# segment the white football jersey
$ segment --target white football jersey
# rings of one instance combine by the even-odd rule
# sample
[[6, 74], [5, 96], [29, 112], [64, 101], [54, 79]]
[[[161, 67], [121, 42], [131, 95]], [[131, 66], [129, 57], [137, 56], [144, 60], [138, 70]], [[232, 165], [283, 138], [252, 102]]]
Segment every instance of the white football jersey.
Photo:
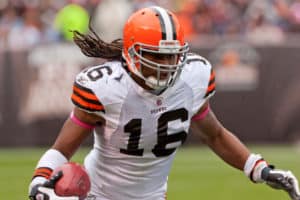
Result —
[[92, 183], [91, 193], [102, 200], [161, 200], [165, 198], [167, 179], [176, 150], [186, 139], [192, 116], [197, 112], [208, 98], [213, 95], [215, 90], [214, 75], [210, 63], [200, 56], [193, 54], [188, 54], [189, 59], [176, 83], [161, 94], [155, 95], [146, 91], [135, 82], [124, 68], [121, 62], [115, 61], [98, 66], [91, 67], [81, 72], [76, 78], [73, 89], [72, 102], [81, 109], [99, 115], [106, 120], [105, 126], [96, 128], [94, 132], [94, 148], [85, 160], [86, 167], [91, 177]]

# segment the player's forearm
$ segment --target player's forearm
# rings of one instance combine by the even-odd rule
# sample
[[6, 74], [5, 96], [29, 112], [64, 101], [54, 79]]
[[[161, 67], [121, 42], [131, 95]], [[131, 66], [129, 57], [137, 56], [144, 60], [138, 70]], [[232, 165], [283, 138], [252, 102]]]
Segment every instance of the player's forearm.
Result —
[[219, 132], [220, 133], [215, 136], [216, 137], [206, 138], [205, 143], [220, 157], [226, 162], [232, 166], [241, 170], [243, 170], [246, 161], [250, 154], [249, 150], [247, 148], [244, 144], [241, 143], [241, 141], [225, 128], [221, 128]]

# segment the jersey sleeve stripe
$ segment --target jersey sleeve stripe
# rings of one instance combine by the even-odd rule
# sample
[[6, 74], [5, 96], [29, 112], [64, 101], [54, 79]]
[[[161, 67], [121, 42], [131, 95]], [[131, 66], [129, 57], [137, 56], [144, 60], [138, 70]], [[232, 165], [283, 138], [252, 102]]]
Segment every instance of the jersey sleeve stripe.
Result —
[[90, 101], [88, 101], [82, 97], [79, 96], [74, 93], [73, 92], [71, 99], [74, 104], [83, 109], [85, 109], [89, 111], [104, 111], [104, 106], [98, 101], [97, 103]]
[[98, 101], [98, 99], [94, 93], [93, 92], [93, 91], [87, 88], [85, 88], [81, 86], [75, 82], [73, 86], [73, 92], [75, 92], [81, 96], [91, 100]]
[[210, 92], [206, 92], [205, 97], [204, 95], [205, 98], [211, 95], [215, 92], [215, 89], [211, 90]]
[[209, 87], [214, 84], [215, 84], [215, 78], [214, 78], [210, 80], [208, 86]]
[[83, 109], [85, 109], [89, 111], [104, 111], [104, 107], [99, 100], [92, 90], [84, 87], [75, 82], [73, 86], [73, 93], [71, 99], [74, 104]]
[[210, 95], [214, 92], [215, 92], [216, 85], [215, 80], [215, 73], [212, 69], [211, 72], [211, 73], [209, 81], [207, 90], [206, 91], [205, 98]]
[[206, 92], [210, 92], [214, 90], [215, 90], [216, 85], [217, 84], [213, 83], [208, 86], [210, 87], [208, 87]]
[[102, 106], [101, 102], [99, 101], [97, 97], [95, 98], [97, 99], [93, 99], [87, 98], [88, 97], [82, 95], [82, 93], [78, 93], [77, 91], [73, 90], [73, 94], [72, 95], [78, 96], [80, 99], [88, 103], [89, 103]]

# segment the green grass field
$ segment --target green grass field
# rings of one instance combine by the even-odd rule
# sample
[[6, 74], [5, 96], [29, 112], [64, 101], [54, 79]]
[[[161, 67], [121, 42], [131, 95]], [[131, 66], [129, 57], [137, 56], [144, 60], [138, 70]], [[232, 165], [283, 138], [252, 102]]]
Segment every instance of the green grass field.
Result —
[[[203, 147], [199, 148], [182, 148], [178, 153], [173, 165], [169, 179], [168, 200], [254, 200], [282, 200], [289, 199], [287, 195], [281, 191], [276, 191], [262, 184], [252, 184], [241, 172], [234, 169], [225, 164], [208, 149]], [[0, 149], [0, 200], [23, 200], [27, 199], [27, 191], [34, 167], [37, 161], [46, 149]], [[250, 147], [252, 151], [261, 153], [269, 162], [283, 169], [289, 169], [293, 171], [296, 176], [300, 178], [300, 151], [293, 147], [281, 146], [274, 147], [270, 146]], [[87, 153], [88, 149], [82, 149], [74, 156], [73, 161], [81, 162], [84, 155]]]

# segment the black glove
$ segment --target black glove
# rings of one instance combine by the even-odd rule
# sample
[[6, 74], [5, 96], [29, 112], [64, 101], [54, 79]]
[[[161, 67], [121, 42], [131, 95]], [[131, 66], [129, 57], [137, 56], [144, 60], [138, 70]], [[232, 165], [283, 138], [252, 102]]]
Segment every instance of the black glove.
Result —
[[291, 171], [285, 171], [276, 169], [275, 170], [273, 166], [269, 166], [269, 167], [264, 168], [261, 175], [268, 185], [272, 187], [272, 188], [285, 190], [288, 193], [292, 200], [300, 200], [300, 194], [299, 190], [298, 181]]

